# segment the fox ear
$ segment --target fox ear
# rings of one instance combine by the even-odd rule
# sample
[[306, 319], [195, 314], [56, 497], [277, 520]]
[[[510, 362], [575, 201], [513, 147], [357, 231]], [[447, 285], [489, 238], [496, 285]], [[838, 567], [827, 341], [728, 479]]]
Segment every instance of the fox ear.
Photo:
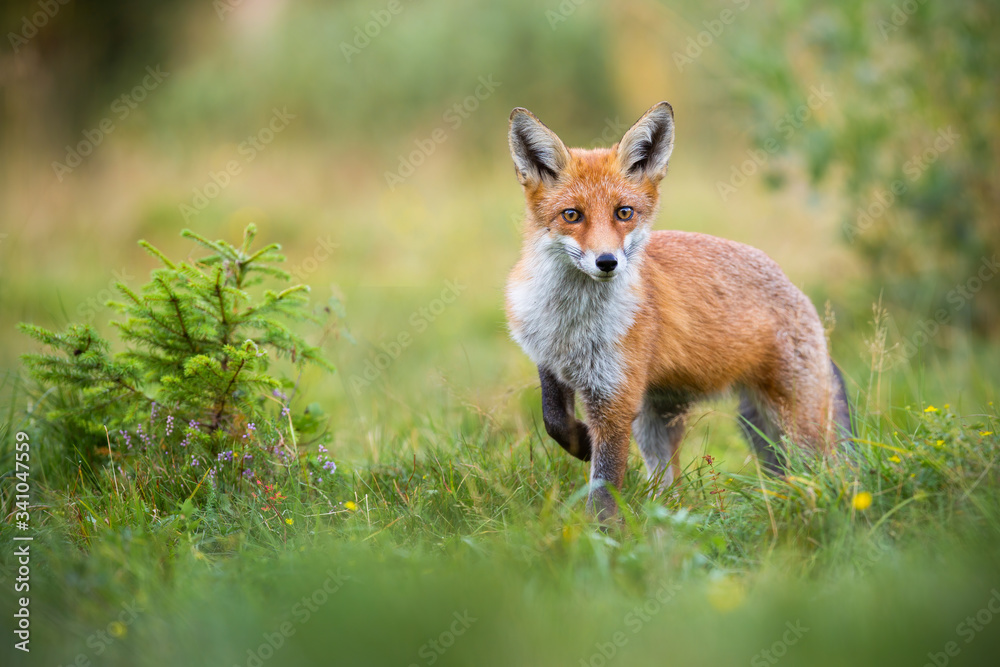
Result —
[[674, 144], [674, 119], [671, 105], [664, 101], [655, 105], [644, 114], [625, 134], [618, 145], [618, 160], [622, 170], [626, 175], [637, 178], [645, 177], [657, 182], [665, 176], [669, 160]]
[[558, 136], [544, 125], [530, 112], [523, 108], [515, 108], [510, 116], [509, 131], [509, 146], [519, 182], [523, 185], [536, 185], [544, 181], [553, 182], [557, 180], [562, 170], [568, 165], [570, 157], [568, 150]]

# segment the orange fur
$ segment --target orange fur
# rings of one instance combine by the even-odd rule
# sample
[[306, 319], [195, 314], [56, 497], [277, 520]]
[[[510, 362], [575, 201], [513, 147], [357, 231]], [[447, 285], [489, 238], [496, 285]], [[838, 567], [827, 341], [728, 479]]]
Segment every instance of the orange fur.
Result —
[[[614, 513], [614, 506], [602, 483], [622, 488], [633, 421], [642, 425], [650, 470], [672, 478], [678, 473], [676, 451], [687, 406], [696, 399], [738, 387], [763, 420], [776, 426], [771, 438], [783, 435], [802, 446], [826, 452], [836, 440], [834, 426], [838, 390], [823, 330], [814, 306], [763, 252], [745, 245], [706, 235], [675, 231], [649, 232], [659, 205], [658, 185], [673, 147], [673, 113], [663, 102], [641, 118], [620, 143], [609, 149], [566, 149], [559, 139], [525, 110], [514, 110], [511, 125], [511, 149], [527, 203], [523, 253], [508, 280], [507, 314], [512, 333], [560, 388], [581, 394], [587, 415], [587, 428], [592, 444], [591, 507], [601, 515]], [[603, 348], [610, 361], [598, 355], [591, 366], [605, 368], [602, 375], [576, 363], [577, 354], [592, 353], [588, 330], [614, 332], [620, 320], [622, 332]], [[603, 253], [617, 253], [625, 264], [622, 275], [605, 276], [590, 264]], [[558, 276], [569, 287], [544, 285], [542, 276]], [[615, 217], [622, 206], [635, 212], [629, 221]], [[568, 208], [580, 213], [580, 220], [569, 223], [563, 214]], [[580, 303], [564, 291], [580, 289]], [[671, 472], [666, 474], [664, 459], [669, 453]], [[612, 321], [601, 321], [604, 308]]]

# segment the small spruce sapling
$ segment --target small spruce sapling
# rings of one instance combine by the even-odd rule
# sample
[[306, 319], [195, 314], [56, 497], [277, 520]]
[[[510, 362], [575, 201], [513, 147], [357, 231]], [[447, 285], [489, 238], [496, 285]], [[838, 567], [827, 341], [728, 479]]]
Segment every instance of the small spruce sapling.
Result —
[[270, 374], [271, 356], [288, 360], [301, 371], [307, 364], [334, 371], [318, 347], [311, 345], [289, 328], [288, 323], [321, 320], [309, 310], [308, 285], [294, 285], [277, 292], [266, 288], [256, 299], [249, 289], [269, 280], [287, 285], [292, 277], [276, 265], [286, 260], [276, 243], [253, 250], [256, 228], [250, 224], [239, 247], [223, 241], [212, 241], [187, 229], [181, 234], [208, 251], [209, 255], [193, 261], [174, 263], [149, 242], [139, 244], [162, 263], [137, 293], [119, 281], [116, 286], [123, 300], [107, 304], [123, 316], [111, 323], [117, 330], [124, 349], [117, 351], [89, 325], [72, 324], [61, 334], [22, 322], [20, 330], [45, 345], [48, 350], [23, 356], [29, 374], [42, 386], [57, 390], [43, 418], [59, 425], [60, 431], [84, 436], [103, 435], [105, 426], [112, 432], [149, 420], [157, 402], [183, 422], [194, 421], [205, 426], [219, 444], [247, 422], [265, 418], [266, 396], [287, 385]]

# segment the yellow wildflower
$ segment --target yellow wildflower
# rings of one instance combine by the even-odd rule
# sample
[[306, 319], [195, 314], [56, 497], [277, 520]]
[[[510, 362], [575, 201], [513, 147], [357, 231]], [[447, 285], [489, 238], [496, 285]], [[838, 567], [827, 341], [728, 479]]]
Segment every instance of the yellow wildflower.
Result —
[[891, 462], [896, 463], [900, 463], [901, 459], [896, 455], [892, 455], [888, 460]]
[[870, 507], [872, 503], [872, 496], [870, 492], [864, 491], [854, 495], [852, 503], [855, 510], [862, 511]]
[[993, 435], [993, 432], [991, 431], [981, 431], [980, 434], [980, 436], [984, 437], [988, 436]]
[[927, 413], [937, 412], [938, 410], [937, 408], [932, 405], [924, 409], [924, 412]]
[[293, 518], [290, 517], [285, 519], [285, 523], [288, 525], [292, 525], [295, 523], [294, 522]]
[[353, 511], [357, 510], [357, 505], [352, 501], [348, 501], [344, 503], [345, 508], [349, 510]]

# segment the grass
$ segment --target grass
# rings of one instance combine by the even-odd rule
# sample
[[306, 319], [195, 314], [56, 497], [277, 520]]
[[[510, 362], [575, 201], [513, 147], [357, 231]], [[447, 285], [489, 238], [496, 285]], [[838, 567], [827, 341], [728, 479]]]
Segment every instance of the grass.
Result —
[[[500, 293], [504, 273], [516, 255], [518, 202], [507, 169], [484, 186], [404, 191], [382, 203], [378, 224], [329, 227], [338, 252], [311, 272], [306, 262], [320, 244], [293, 221], [317, 219], [318, 197], [306, 209], [274, 215], [267, 238], [288, 239], [289, 265], [313, 285], [315, 302], [342, 295], [352, 336], [326, 342], [339, 373], [303, 375], [296, 411], [313, 401], [322, 406], [334, 440], [328, 446], [338, 471], [324, 476], [316, 444], [305, 443], [289, 460], [254, 454], [255, 473], [267, 490], [230, 468], [212, 484], [172, 439], [138, 457], [113, 432], [108, 452], [91, 460], [83, 443], [38, 418], [40, 395], [25, 391], [14, 370], [0, 391], [6, 409], [0, 421], [0, 554], [0, 624], [7, 638], [14, 622], [13, 434], [25, 430], [32, 441], [32, 652], [29, 657], [0, 642], [0, 663], [38, 665], [241, 665], [364, 664], [439, 665], [774, 664], [927, 664], [953, 640], [961, 651], [954, 663], [982, 664], [998, 650], [994, 626], [983, 625], [966, 644], [966, 617], [978, 615], [1000, 583], [998, 452], [994, 348], [945, 332], [911, 361], [872, 373], [911, 327], [901, 319], [888, 339], [864, 342], [867, 291], [830, 297], [841, 320], [833, 332], [835, 357], [845, 370], [860, 417], [857, 458], [824, 465], [800, 460], [787, 480], [760, 478], [725, 400], [710, 403], [695, 415], [682, 452], [685, 474], [675, 499], [647, 501], [641, 462], [633, 455], [623, 495], [626, 522], [608, 535], [594, 529], [583, 513], [586, 469], [543, 435], [535, 370], [504, 334]], [[783, 244], [784, 216], [747, 230], [740, 217], [708, 208], [696, 175], [677, 172], [662, 225], [750, 240], [771, 252], [821, 305], [831, 243], [811, 228]], [[80, 281], [55, 274], [66, 307], [51, 305], [52, 286], [15, 277], [0, 295], [22, 318], [58, 328], [81, 315], [79, 305], [99, 296], [109, 277], [79, 265]], [[135, 231], [121, 228], [107, 259], [141, 283], [150, 267], [135, 262]], [[368, 383], [365, 366], [405, 331], [413, 341]], [[440, 316], [423, 317], [451, 279], [466, 287]], [[234, 213], [229, 234], [213, 216], [203, 233], [234, 237], [247, 221]], [[0, 356], [12, 360], [26, 345], [4, 328]], [[150, 235], [172, 255], [184, 254], [169, 231]], [[365, 219], [366, 208], [345, 195], [345, 218]], [[467, 225], [468, 211], [487, 210], [485, 222]], [[101, 328], [110, 313], [102, 309], [92, 322]], [[690, 225], [673, 211], [698, 214]], [[70, 224], [72, 243], [86, 235]], [[44, 402], [70, 399], [50, 392]], [[87, 253], [72, 253], [68, 267]]]
[[[283, 459], [258, 453], [258, 481], [220, 472], [213, 482], [169, 451], [155, 446], [144, 455], [119, 454], [115, 465], [87, 465], [32, 437], [33, 465], [31, 612], [33, 629], [30, 660], [3, 643], [4, 664], [196, 665], [403, 664], [589, 665], [678, 662], [696, 664], [925, 664], [937, 652], [959, 664], [984, 664], [1000, 645], [988, 604], [1000, 582], [1000, 488], [996, 461], [1000, 453], [1000, 417], [991, 405], [981, 414], [961, 416], [943, 405], [862, 415], [856, 454], [834, 462], [796, 460], [787, 479], [761, 478], [752, 459], [732, 461], [693, 451], [674, 498], [649, 501], [638, 457], [632, 460], [623, 494], [623, 524], [604, 534], [584, 516], [585, 470], [531, 426], [498, 419], [471, 405], [443, 405], [405, 430], [389, 418], [379, 435], [380, 457], [346, 461], [322, 483], [315, 480], [317, 451]], [[13, 525], [2, 523], [5, 637], [12, 636]], [[8, 475], [1, 498], [6, 512], [14, 510]], [[4, 443], [12, 443], [13, 412], [4, 426]], [[162, 424], [150, 424], [155, 440], [162, 437]], [[960, 658], [945, 653], [953, 640]], [[38, 424], [16, 425], [36, 434]]]

